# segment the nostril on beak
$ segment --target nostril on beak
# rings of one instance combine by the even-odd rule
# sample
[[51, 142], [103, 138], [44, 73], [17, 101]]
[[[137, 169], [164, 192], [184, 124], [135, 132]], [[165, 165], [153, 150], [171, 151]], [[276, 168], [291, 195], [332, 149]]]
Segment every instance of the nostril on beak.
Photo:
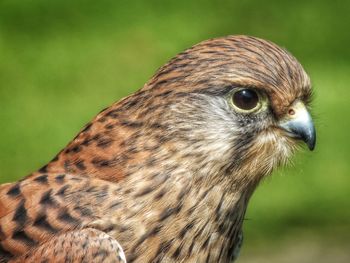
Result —
[[314, 125], [311, 117], [305, 106], [301, 101], [297, 101], [293, 106], [289, 108], [286, 114], [287, 116], [281, 120], [279, 126], [288, 132], [290, 136], [299, 139], [303, 140], [308, 146], [310, 150], [314, 149], [316, 141], [316, 134]]

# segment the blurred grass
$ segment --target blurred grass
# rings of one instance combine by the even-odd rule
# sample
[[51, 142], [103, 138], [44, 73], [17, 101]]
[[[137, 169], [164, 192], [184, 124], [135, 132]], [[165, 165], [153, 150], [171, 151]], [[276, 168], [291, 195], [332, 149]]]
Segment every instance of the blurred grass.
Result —
[[86, 1], [2, 0], [0, 7], [0, 182], [14, 181], [37, 169], [48, 161], [101, 109], [141, 87], [162, 64], [182, 50], [204, 39], [231, 34], [249, 34], [269, 39], [289, 49], [302, 63], [311, 76], [315, 90], [314, 112], [318, 135], [318, 143], [315, 151], [311, 153], [305, 150], [297, 155], [292, 166], [280, 170], [262, 183], [253, 197], [248, 210], [245, 229], [248, 242], [258, 243], [275, 240], [295, 232], [309, 232], [344, 243], [344, 235], [350, 232], [349, 188], [350, 182], [350, 141], [348, 137], [350, 126], [349, 112], [350, 52], [348, 45], [350, 38], [348, 33], [350, 2], [338, 1], [267, 1], [262, 5], [258, 0], [242, 1], [166, 1], [125, 1]]

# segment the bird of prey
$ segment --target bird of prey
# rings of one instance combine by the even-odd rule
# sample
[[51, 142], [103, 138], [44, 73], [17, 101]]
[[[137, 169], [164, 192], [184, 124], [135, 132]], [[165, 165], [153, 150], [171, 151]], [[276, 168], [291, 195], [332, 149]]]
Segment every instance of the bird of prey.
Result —
[[297, 60], [287, 51], [268, 41], [248, 36], [230, 36], [204, 41], [180, 53], [157, 71], [153, 77], [139, 90], [102, 111], [48, 164], [18, 182], [5, 184], [0, 187], [0, 262], [232, 262], [237, 256], [242, 240], [242, 224], [249, 199], [260, 181], [280, 165], [284, 164], [304, 141], [311, 151], [315, 145], [315, 129], [309, 110], [312, 91], [309, 78]]

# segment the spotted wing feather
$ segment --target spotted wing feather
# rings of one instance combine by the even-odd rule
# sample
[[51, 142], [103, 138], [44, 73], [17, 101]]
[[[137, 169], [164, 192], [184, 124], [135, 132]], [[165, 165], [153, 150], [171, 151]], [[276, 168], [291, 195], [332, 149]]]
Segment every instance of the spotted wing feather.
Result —
[[[19, 259], [23, 261], [25, 256], [34, 259], [38, 257], [41, 252], [53, 256], [51, 248], [54, 244], [56, 249], [63, 249], [68, 247], [68, 241], [74, 242], [76, 251], [88, 239], [90, 246], [81, 250], [89, 254], [89, 248], [96, 250], [93, 244], [110, 242], [109, 247], [117, 247], [117, 241], [112, 239], [99, 230], [95, 229], [86, 230], [88, 224], [100, 218], [103, 213], [101, 204], [107, 200], [110, 191], [114, 190], [115, 186], [111, 183], [102, 180], [66, 174], [43, 174], [37, 173], [19, 182], [0, 186], [0, 262]], [[123, 262], [121, 261], [102, 261], [106, 262]], [[59, 245], [59, 241], [64, 242]], [[36, 262], [32, 260], [27, 262]]]
[[123, 250], [117, 241], [105, 233], [95, 229], [88, 228], [86, 229], [78, 230], [64, 233], [52, 239], [26, 254], [10, 262], [15, 263], [25, 262], [27, 263], [46, 262], [64, 263], [67, 262], [80, 262], [113, 263], [126, 263], [126, 259]]

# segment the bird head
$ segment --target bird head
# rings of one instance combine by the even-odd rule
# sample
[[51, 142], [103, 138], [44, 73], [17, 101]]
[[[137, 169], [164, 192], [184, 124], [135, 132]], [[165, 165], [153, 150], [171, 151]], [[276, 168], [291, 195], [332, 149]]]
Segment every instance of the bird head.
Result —
[[237, 180], [240, 176], [243, 182], [256, 181], [268, 174], [276, 167], [287, 162], [299, 144], [304, 141], [310, 150], [314, 150], [316, 137], [314, 125], [309, 112], [311, 97], [311, 87], [309, 78], [300, 64], [290, 53], [270, 42], [253, 37], [243, 36], [229, 36], [205, 41], [181, 53], [160, 69], [141, 91], [153, 93], [156, 98], [153, 104], [155, 122], [166, 127], [161, 137], [165, 140], [164, 145], [174, 142], [174, 153], [182, 163], [189, 162], [188, 166], [197, 171], [201, 170], [205, 173], [234, 173]]
[[176, 174], [200, 180], [204, 178], [210, 184], [229, 178], [244, 185], [257, 182], [275, 168], [288, 161], [300, 142], [305, 142], [311, 151], [314, 147], [316, 138], [314, 126], [309, 111], [311, 96], [311, 87], [309, 78], [298, 61], [288, 52], [272, 43], [258, 38], [245, 36], [230, 36], [205, 41], [194, 46], [179, 54], [158, 70], [151, 80], [145, 84], [143, 88], [101, 112], [49, 166], [56, 171], [58, 165], [63, 166], [66, 172], [80, 172], [115, 181], [126, 177], [141, 181], [135, 174], [141, 173], [141, 178], [158, 173], [171, 174], [174, 179]]
[[[205, 41], [179, 54], [156, 72], [153, 78], [140, 90], [105, 109], [79, 133], [77, 137], [48, 164], [26, 179], [7, 190], [7, 195], [21, 195], [22, 199], [11, 217], [14, 224], [21, 227], [12, 231], [12, 241], [19, 238], [32, 241], [31, 232], [24, 228], [32, 218], [26, 211], [35, 212], [37, 204], [50, 206], [49, 219], [69, 225], [64, 231], [73, 227], [72, 222], [90, 222], [83, 228], [106, 231], [109, 239], [116, 238], [122, 245], [129, 262], [231, 262], [237, 255], [242, 239], [241, 229], [246, 208], [251, 194], [260, 180], [275, 168], [287, 161], [300, 143], [304, 142], [312, 151], [315, 146], [315, 129], [308, 110], [311, 97], [311, 87], [309, 78], [297, 60], [285, 50], [268, 41], [246, 36], [231, 36]], [[39, 193], [30, 198], [25, 189], [31, 184], [40, 185]], [[40, 220], [52, 227], [40, 213]], [[29, 230], [37, 225], [39, 219], [35, 219]], [[79, 213], [86, 206], [88, 213]], [[92, 178], [104, 180], [88, 180]]]

